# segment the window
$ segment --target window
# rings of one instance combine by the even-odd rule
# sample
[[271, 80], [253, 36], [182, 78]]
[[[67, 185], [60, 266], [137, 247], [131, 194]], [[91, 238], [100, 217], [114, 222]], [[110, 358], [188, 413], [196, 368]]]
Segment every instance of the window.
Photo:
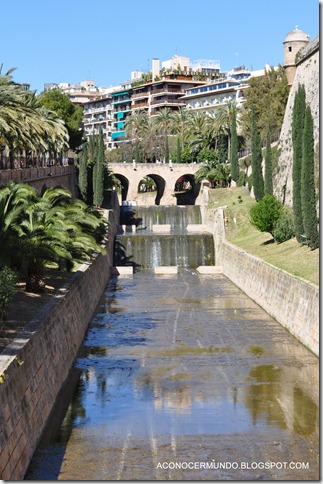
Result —
[[288, 49], [290, 53], [291, 51], [292, 53], [292, 47], [290, 45]]

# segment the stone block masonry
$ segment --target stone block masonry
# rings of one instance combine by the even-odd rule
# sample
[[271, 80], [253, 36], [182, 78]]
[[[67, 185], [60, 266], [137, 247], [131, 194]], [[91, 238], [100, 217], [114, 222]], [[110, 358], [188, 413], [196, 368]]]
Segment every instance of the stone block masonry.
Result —
[[10, 170], [0, 170], [0, 187], [11, 181], [18, 183], [27, 183], [34, 187], [39, 196], [46, 188], [58, 186], [63, 186], [71, 192], [73, 197], [77, 197], [77, 171], [76, 167], [72, 165], [66, 166], [57, 166], [45, 167], [29, 168]]
[[50, 415], [58, 395], [71, 369], [86, 332], [89, 323], [111, 273], [114, 235], [117, 230], [113, 212], [109, 211], [110, 223], [105, 255], [97, 253], [91, 263], [83, 264], [67, 285], [63, 287], [44, 309], [26, 328], [0, 355], [0, 372], [4, 381], [0, 384], [0, 480], [22, 480]]
[[303, 344], [319, 357], [319, 290], [318, 286], [279, 269], [250, 254], [225, 240], [225, 236], [223, 216], [223, 209], [205, 212], [206, 222], [214, 234], [216, 253], [216, 263], [222, 267], [223, 274], [227, 277], [274, 318]]

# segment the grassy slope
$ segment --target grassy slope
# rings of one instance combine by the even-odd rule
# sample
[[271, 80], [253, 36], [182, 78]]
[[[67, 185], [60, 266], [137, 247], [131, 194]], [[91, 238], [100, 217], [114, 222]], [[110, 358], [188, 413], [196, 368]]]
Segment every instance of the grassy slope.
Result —
[[[213, 189], [209, 191], [209, 202], [208, 206], [211, 208], [226, 206], [225, 213], [226, 235], [228, 240], [232, 243], [274, 265], [291, 273], [314, 283], [319, 284], [319, 249], [312, 251], [307, 247], [299, 245], [295, 238], [281, 244], [275, 243], [269, 233], [262, 233], [253, 228], [249, 221], [249, 209], [256, 202], [249, 195], [244, 187], [238, 188]], [[239, 204], [239, 196], [242, 201]]]

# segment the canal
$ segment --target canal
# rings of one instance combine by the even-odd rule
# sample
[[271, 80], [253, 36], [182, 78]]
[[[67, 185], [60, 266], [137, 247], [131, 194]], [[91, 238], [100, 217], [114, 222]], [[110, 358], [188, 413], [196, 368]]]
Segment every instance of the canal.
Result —
[[143, 270], [130, 275], [110, 279], [89, 328], [74, 369], [75, 388], [69, 382], [70, 400], [64, 418], [59, 424], [53, 417], [36, 452], [26, 475], [25, 480], [314, 480], [319, 478], [319, 412], [318, 407], [319, 367], [317, 358], [224, 276], [200, 274], [194, 269], [182, 267], [176, 275], [156, 275], [150, 270]]

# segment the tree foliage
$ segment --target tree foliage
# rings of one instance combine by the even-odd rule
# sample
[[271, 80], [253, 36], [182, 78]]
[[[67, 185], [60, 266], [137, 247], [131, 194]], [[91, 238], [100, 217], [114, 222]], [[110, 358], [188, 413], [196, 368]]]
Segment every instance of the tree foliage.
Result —
[[40, 105], [51, 111], [56, 113], [58, 117], [63, 120], [67, 128], [69, 136], [69, 145], [71, 149], [75, 150], [79, 148], [83, 141], [83, 129], [81, 129], [83, 117], [83, 109], [80, 105], [76, 105], [70, 100], [69, 96], [57, 88], [44, 92], [39, 95], [39, 101]]
[[38, 150], [43, 152], [48, 151], [59, 153], [68, 146], [69, 136], [63, 120], [53, 111], [41, 104], [34, 91], [26, 90], [24, 85], [14, 82], [12, 72], [16, 69], [10, 69], [7, 73], [3, 74], [0, 68], [0, 136], [3, 144], [9, 146], [9, 153], [11, 168], [14, 168], [13, 163], [14, 157], [18, 150], [34, 151]]
[[82, 151], [79, 158], [78, 184], [81, 197], [84, 201], [87, 201], [88, 179], [88, 153], [87, 155], [88, 149], [86, 142], [83, 146]]
[[93, 170], [93, 202], [96, 207], [101, 207], [104, 197], [104, 177], [105, 155], [105, 149], [104, 145], [103, 132], [102, 128], [100, 128], [99, 135], [97, 139], [97, 145], [95, 158]]
[[3, 267], [0, 271], [0, 331], [1, 329], [1, 325], [5, 322], [7, 315], [8, 308], [10, 303], [14, 297], [17, 291], [17, 275], [13, 270], [8, 267]]
[[250, 221], [253, 226], [257, 229], [262, 232], [269, 232], [274, 238], [274, 230], [276, 222], [278, 221], [281, 215], [283, 210], [283, 206], [281, 202], [277, 200], [275, 196], [267, 194], [259, 202], [251, 207], [250, 212]]
[[292, 176], [293, 182], [293, 201], [294, 223], [296, 238], [299, 243], [304, 242], [304, 229], [302, 209], [301, 191], [302, 183], [302, 153], [303, 135], [305, 115], [306, 105], [306, 98], [304, 85], [299, 85], [298, 89], [295, 94], [292, 119], [292, 132], [293, 154]]
[[267, 194], [273, 194], [273, 187], [272, 166], [272, 160], [271, 139], [270, 129], [268, 125], [267, 129], [266, 140], [265, 169], [264, 184], [264, 193]]
[[316, 199], [314, 175], [314, 146], [313, 123], [313, 119], [310, 107], [306, 106], [304, 125], [302, 140], [302, 160], [301, 183], [301, 194], [302, 212], [303, 220], [306, 242], [312, 249], [316, 249], [319, 245], [318, 222], [316, 210]]
[[82, 201], [72, 199], [71, 193], [64, 188], [57, 187], [46, 189], [42, 196], [38, 196], [33, 188], [29, 185], [10, 182], [0, 190], [0, 218], [2, 222], [0, 226], [1, 254], [1, 260], [12, 267], [16, 267], [27, 276], [26, 289], [31, 292], [41, 292], [45, 289], [44, 276], [44, 268], [48, 262], [55, 262], [63, 269], [72, 269], [74, 262], [83, 262], [95, 250], [102, 250], [98, 244], [103, 238], [107, 224], [99, 214], [93, 211]]
[[241, 117], [241, 121], [243, 129], [243, 133], [246, 138], [250, 138], [250, 131], [252, 124], [252, 116], [254, 112], [257, 119], [257, 123], [262, 139], [265, 139], [268, 124], [271, 129], [281, 128], [283, 121], [289, 93], [289, 88], [284, 68], [281, 64], [277, 70], [272, 67], [266, 71], [264, 76], [260, 77], [252, 77], [248, 82], [249, 88], [244, 91], [245, 102], [244, 103], [244, 109]]
[[256, 115], [254, 114], [252, 118], [252, 133], [251, 144], [252, 158], [251, 162], [252, 170], [252, 181], [254, 192], [255, 197], [258, 202], [263, 198], [264, 194], [264, 183], [262, 171], [262, 152], [261, 141], [259, 132], [256, 121]]
[[236, 110], [234, 110], [232, 116], [230, 130], [230, 155], [231, 175], [233, 180], [237, 182], [239, 175], [238, 151], [238, 144], [237, 127]]

